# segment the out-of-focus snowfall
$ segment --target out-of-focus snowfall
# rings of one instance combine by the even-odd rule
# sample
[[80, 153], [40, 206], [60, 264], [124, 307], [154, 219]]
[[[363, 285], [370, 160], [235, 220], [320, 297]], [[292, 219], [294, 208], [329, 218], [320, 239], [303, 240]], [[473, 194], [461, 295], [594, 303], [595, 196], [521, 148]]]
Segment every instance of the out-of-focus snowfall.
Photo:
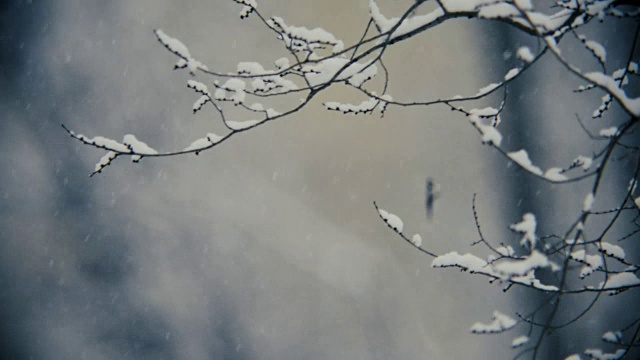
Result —
[[[218, 71], [234, 71], [239, 61], [269, 61], [282, 55], [282, 45], [254, 19], [239, 20], [240, 7], [230, 1], [102, 0], [49, 2], [17, 0], [0, 4], [0, 330], [0, 357], [8, 359], [431, 359], [491, 358], [508, 354], [511, 338], [471, 335], [471, 323], [488, 320], [495, 309], [507, 312], [518, 307], [497, 285], [453, 271], [430, 269], [430, 260], [399, 239], [379, 220], [373, 201], [401, 216], [409, 232], [416, 232], [437, 252], [466, 249], [477, 237], [470, 205], [474, 193], [478, 193], [478, 211], [487, 236], [503, 241], [504, 229], [530, 209], [502, 213], [506, 195], [509, 176], [522, 176], [495, 152], [481, 146], [477, 132], [465, 119], [443, 108], [390, 109], [384, 116], [345, 116], [322, 109], [321, 101], [359, 99], [351, 93], [331, 90], [295, 116], [257, 128], [199, 156], [144, 160], [138, 165], [119, 159], [101, 175], [87, 177], [102, 153], [69, 138], [60, 126], [61, 122], [78, 132], [119, 138], [129, 132], [158, 149], [179, 150], [220, 124], [216, 114], [206, 109], [192, 116], [193, 92], [186, 88], [186, 74], [170, 71], [176, 58], [160, 45], [151, 30], [161, 28], [185, 43], [197, 58]], [[487, 26], [457, 20], [388, 51], [392, 95], [398, 98], [429, 99], [473, 92], [501, 76], [510, 53], [486, 54], [503, 44], [480, 31]], [[291, 24], [325, 28], [349, 43], [357, 42], [368, 20], [367, 1], [297, 1], [260, 2], [264, 14], [281, 16]], [[431, 221], [425, 217], [424, 188], [428, 176], [442, 185]], [[552, 189], [550, 198], [579, 205], [585, 191]], [[548, 141], [562, 144], [571, 125], [555, 124]], [[399, 13], [410, 1], [380, 0], [381, 7], [390, 14]], [[571, 77], [561, 73], [554, 80], [559, 84]]]

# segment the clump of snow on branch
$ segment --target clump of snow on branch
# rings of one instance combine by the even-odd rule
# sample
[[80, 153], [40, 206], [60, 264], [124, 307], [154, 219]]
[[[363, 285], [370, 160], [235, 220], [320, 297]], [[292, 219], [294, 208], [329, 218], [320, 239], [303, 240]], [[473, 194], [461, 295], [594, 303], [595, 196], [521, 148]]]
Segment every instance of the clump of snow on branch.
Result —
[[393, 33], [389, 34], [391, 39], [404, 35], [410, 32], [433, 23], [446, 14], [440, 6], [428, 14], [422, 15], [413, 15], [406, 18], [404, 20], [401, 24], [397, 24], [401, 19], [396, 17], [389, 19], [382, 14], [375, 0], [369, 0], [369, 9], [371, 17], [378, 30], [382, 33], [386, 33], [390, 31], [395, 27], [395, 31]]
[[192, 75], [195, 75], [196, 70], [200, 69], [206, 69], [206, 66], [192, 57], [187, 47], [179, 40], [168, 35], [162, 29], [156, 29], [154, 32], [158, 40], [170, 51], [180, 58], [174, 67], [177, 69], [187, 68]]
[[610, 107], [610, 106], [613, 101], [613, 97], [609, 94], [605, 94], [602, 98], [602, 103], [592, 114], [592, 118], [596, 119], [597, 118], [601, 118], [604, 114]]
[[126, 134], [123, 139], [123, 144], [129, 148], [134, 155], [132, 155], [132, 161], [137, 162], [141, 160], [144, 155], [154, 155], [158, 152], [147, 145], [147, 144], [139, 140], [132, 134]]
[[130, 153], [131, 149], [124, 144], [108, 138], [100, 136], [89, 138], [84, 135], [80, 134], [76, 134], [71, 131], [71, 136], [81, 141], [95, 146], [99, 148], [111, 150], [118, 153]]
[[330, 46], [335, 54], [344, 49], [344, 43], [326, 30], [319, 28], [309, 29], [305, 27], [300, 27], [287, 25], [283, 19], [279, 17], [273, 17], [267, 21], [269, 25], [277, 31], [280, 35], [281, 40], [293, 51], [300, 52], [314, 51], [320, 49]]
[[624, 90], [620, 88], [618, 82], [612, 77], [600, 72], [591, 72], [583, 74], [585, 78], [607, 91], [614, 97], [616, 98], [626, 111], [627, 110], [631, 115], [636, 117], [640, 116], [640, 97], [636, 98], [629, 98]]
[[624, 260], [626, 255], [624, 250], [622, 247], [606, 242], [603, 241], [596, 244], [599, 248], [599, 251], [607, 255], [616, 259], [623, 260]]
[[[359, 114], [363, 114], [370, 113], [380, 104], [380, 112], [384, 113], [385, 110], [388, 103], [384, 101], [379, 100], [375, 98], [371, 98], [364, 101], [357, 105], [351, 104], [345, 104], [333, 101], [329, 102], [325, 102], [324, 105], [328, 110], [339, 111], [345, 114], [349, 114], [350, 113], [355, 115]], [[379, 98], [383, 99], [387, 101], [391, 101], [391, 96], [385, 94]]]
[[[431, 266], [435, 268], [456, 267], [471, 273], [483, 274], [492, 278], [499, 279], [512, 283], [528, 286], [545, 291], [555, 292], [559, 289], [554, 286], [542, 284], [535, 276], [534, 270], [539, 268], [548, 267], [557, 270], [558, 266], [554, 264], [542, 253], [534, 250], [529, 256], [518, 258], [514, 257], [514, 250], [510, 247], [501, 247], [494, 250], [504, 257], [496, 259], [492, 254], [487, 261], [486, 261], [475, 255], [467, 253], [462, 255], [454, 251], [443, 255], [437, 256], [432, 262]], [[527, 227], [531, 227], [529, 223]], [[522, 228], [526, 227], [522, 224]]]
[[110, 165], [119, 155], [126, 154], [131, 154], [132, 161], [137, 163], [146, 155], [156, 155], [157, 151], [152, 148], [145, 143], [137, 139], [134, 135], [130, 134], [124, 135], [122, 143], [115, 140], [100, 136], [90, 138], [84, 135], [75, 133], [63, 126], [70, 136], [84, 143], [101, 149], [108, 150], [94, 166], [94, 171], [91, 176], [101, 172], [106, 167]]
[[527, 171], [537, 176], [539, 176], [553, 182], [560, 182], [568, 180], [567, 176], [562, 173], [564, 173], [564, 169], [557, 167], [553, 167], [544, 172], [537, 166], [534, 165], [529, 157], [528, 152], [522, 148], [521, 150], [507, 153], [508, 157], [522, 168]]
[[363, 63], [353, 62], [348, 58], [340, 56], [332, 58], [326, 59], [316, 64], [309, 64], [302, 67], [302, 71], [309, 82], [312, 86], [318, 86], [329, 82], [335, 77], [335, 81], [346, 81], [350, 84], [356, 87], [360, 87], [365, 82], [373, 78], [377, 73], [377, 66], [372, 63]]
[[583, 156], [579, 156], [572, 162], [571, 166], [573, 167], [577, 167], [577, 166], [581, 167], [584, 171], [588, 171], [591, 167], [593, 163], [593, 159], [590, 157]]
[[239, 4], [240, 4], [244, 5], [240, 13], [240, 18], [243, 19], [247, 18], [257, 7], [257, 3], [253, 0], [232, 0], [234, 1]]
[[500, 132], [493, 126], [489, 124], [484, 124], [480, 116], [474, 114], [470, 114], [468, 118], [470, 122], [480, 133], [482, 137], [482, 143], [498, 147], [501, 145], [502, 140], [502, 136]]
[[536, 235], [535, 235], [537, 224], [536, 219], [534, 214], [530, 213], [526, 213], [520, 222], [510, 225], [510, 229], [515, 232], [523, 234], [523, 236], [520, 242], [521, 246], [527, 246], [531, 249], [534, 249], [536, 245]]
[[403, 233], [402, 232], [404, 225], [402, 221], [398, 216], [388, 212], [385, 210], [380, 208], [376, 208], [380, 216], [388, 225], [390, 227], [395, 231], [399, 233]]
[[376, 26], [380, 32], [387, 32], [396, 25], [400, 18], [395, 18], [389, 19], [384, 16], [381, 12], [375, 0], [369, 0], [369, 11], [370, 15]]
[[209, 91], [207, 85], [204, 84], [198, 81], [191, 79], [187, 81], [187, 86], [192, 89], [199, 93], [207, 95], [209, 95]]
[[116, 152], [110, 151], [101, 157], [99, 161], [95, 164], [94, 169], [94, 173], [100, 173], [103, 169], [111, 164], [111, 163], [118, 155]]
[[630, 287], [635, 287], [640, 286], [640, 280], [634, 273], [628, 272], [624, 272], [611, 275], [606, 281], [600, 282], [598, 288], [605, 290], [610, 290], [608, 295], [615, 295], [625, 290]]
[[544, 174], [545, 178], [551, 181], [559, 182], [568, 180], [567, 176], [563, 174], [564, 170], [564, 169], [557, 167], [552, 167], [554, 168], [549, 168]]
[[606, 62], [606, 50], [602, 45], [597, 42], [592, 40], [588, 40], [584, 35], [577, 35], [578, 38], [593, 55], [598, 59], [599, 63], [604, 65]]
[[187, 81], [187, 87], [192, 89], [197, 92], [201, 94], [201, 97], [196, 100], [193, 105], [192, 108], [194, 115], [198, 111], [202, 109], [205, 104], [212, 101], [212, 97], [208, 89], [207, 85], [204, 84], [195, 80], [191, 79]]
[[480, 89], [476, 95], [473, 96], [475, 97], [481, 97], [485, 95], [487, 95], [496, 89], [502, 84], [500, 83], [492, 83]]
[[517, 68], [512, 68], [514, 69], [509, 70], [505, 76], [504, 75], [504, 80], [507, 81], [509, 81], [520, 73], [521, 69]]
[[544, 175], [541, 169], [533, 164], [529, 157], [529, 156], [526, 150], [523, 149], [518, 151], [508, 153], [507, 156], [521, 167], [526, 170], [536, 175], [540, 176]]
[[516, 338], [512, 340], [511, 348], [516, 348], [520, 347], [524, 345], [529, 342], [529, 337], [524, 335], [522, 336], [516, 337]]
[[469, 12], [478, 11], [478, 9], [484, 7], [482, 6], [490, 5], [497, 2], [494, 0], [476, 0], [470, 1], [448, 0], [442, 0], [439, 2], [443, 5], [446, 12]]
[[602, 339], [603, 341], [615, 344], [620, 343], [622, 339], [622, 332], [618, 331], [607, 331], [604, 335], [603, 333]]
[[599, 349], [587, 349], [584, 353], [592, 359], [595, 360], [616, 360], [620, 359], [625, 355], [626, 351], [625, 349], [619, 349], [614, 353], [606, 353]]
[[494, 311], [493, 316], [492, 322], [487, 324], [483, 323], [477, 322], [472, 325], [470, 329], [472, 333], [481, 334], [492, 333], [501, 333], [508, 330], [512, 328], [517, 324], [516, 320], [498, 311]]
[[238, 105], [243, 103], [245, 99], [246, 95], [245, 90], [246, 84], [243, 80], [235, 78], [230, 78], [222, 85], [217, 85], [217, 88], [214, 94], [214, 99], [221, 101], [230, 101], [234, 103], [234, 105]]
[[614, 137], [618, 134], [618, 130], [619, 131], [617, 127], [613, 126], [613, 127], [606, 128], [601, 130], [599, 133], [599, 135], [605, 138], [610, 138]]
[[533, 270], [550, 266], [550, 263], [547, 256], [537, 251], [533, 251], [530, 255], [522, 259], [508, 260], [504, 260], [493, 264], [493, 269], [507, 279], [517, 276], [524, 276]]
[[197, 153], [214, 145], [219, 142], [223, 138], [213, 133], [208, 133], [206, 137], [198, 139], [194, 141], [187, 147], [182, 151], [188, 152], [193, 151]]
[[588, 255], [584, 249], [580, 249], [571, 253], [570, 256], [572, 260], [582, 263], [586, 265], [581, 270], [580, 274], [580, 278], [584, 278], [592, 274], [594, 271], [603, 269], [603, 261], [601, 255]]
[[207, 95], [203, 95], [195, 101], [192, 107], [192, 108], [194, 114], [200, 110], [201, 110], [204, 105], [208, 102], [211, 101], [210, 97]]
[[253, 90], [257, 93], [268, 94], [272, 94], [285, 93], [294, 90], [298, 89], [298, 87], [293, 81], [286, 79], [281, 76], [277, 75], [270, 76], [264, 76], [253, 79], [251, 83]]
[[534, 56], [529, 48], [525, 46], [523, 46], [518, 49], [516, 53], [517, 57], [523, 61], [527, 63], [529, 63], [533, 61], [535, 57]]
[[239, 62], [237, 65], [237, 70], [238, 74], [245, 75], [261, 75], [267, 73], [264, 68], [260, 63], [256, 62]]
[[[293, 81], [283, 78], [288, 73], [276, 74], [273, 72], [265, 70], [261, 64], [256, 62], [240, 62], [237, 66], [237, 73], [240, 75], [247, 75], [254, 76], [254, 79], [250, 82], [251, 87], [256, 94], [271, 94], [286, 93], [290, 91], [297, 90], [298, 86]], [[274, 62], [277, 69], [289, 68], [289, 60], [286, 58], [280, 58]]]
[[227, 120], [225, 123], [229, 128], [236, 131], [243, 130], [253, 127], [264, 121], [265, 120], [255, 120], [235, 121]]
[[455, 251], [442, 255], [438, 256], [432, 261], [431, 266], [435, 268], [454, 267], [458, 267], [473, 273], [478, 272], [484, 272], [488, 271], [491, 272], [491, 268], [486, 266], [489, 264], [484, 260], [474, 255], [469, 253], [462, 255]]
[[423, 241], [421, 235], [419, 234], [414, 234], [412, 238], [411, 237], [411, 242], [414, 246], [419, 247], [421, 247]]
[[[563, 9], [553, 14], [544, 14], [533, 10], [532, 4], [527, 1], [517, 1], [514, 3], [510, 3], [499, 1], [489, 1], [481, 0], [482, 5], [475, 5], [479, 3], [474, 1], [469, 2], [459, 1], [461, 3], [473, 4], [479, 8], [478, 17], [485, 19], [511, 19], [515, 22], [525, 27], [541, 32], [552, 32], [560, 29], [572, 15], [573, 11], [567, 9]], [[456, 0], [447, 0], [447, 4], [454, 2]]]

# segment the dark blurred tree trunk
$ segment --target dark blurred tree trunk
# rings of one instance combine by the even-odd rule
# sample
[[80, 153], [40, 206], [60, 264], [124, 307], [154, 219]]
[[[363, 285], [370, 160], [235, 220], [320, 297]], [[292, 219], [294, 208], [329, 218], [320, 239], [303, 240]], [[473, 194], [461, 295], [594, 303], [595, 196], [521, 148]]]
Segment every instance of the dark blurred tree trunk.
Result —
[[[557, 81], [568, 74], [548, 53], [535, 67], [509, 87], [509, 94], [500, 129], [506, 135], [503, 144], [507, 151], [526, 149], [533, 163], [543, 168], [566, 165], [557, 162], [554, 155], [559, 152], [578, 146], [580, 141], [590, 141], [575, 119], [558, 116], [551, 118], [544, 116], [545, 107], [562, 108], [563, 97], [554, 98], [555, 87], [562, 84], [564, 93], [571, 91], [568, 84]], [[508, 231], [507, 226], [520, 220], [523, 214], [530, 212], [536, 215], [538, 237], [555, 233], [563, 234], [569, 221], [579, 214], [576, 206], [579, 202], [568, 204], [562, 200], [568, 197], [584, 197], [592, 185], [592, 180], [587, 180], [582, 184], [553, 185], [532, 176], [497, 154], [492, 159], [495, 170], [495, 189], [501, 205], [501, 216], [495, 224], [503, 229], [500, 239], [518, 249], [519, 236]], [[586, 347], [598, 347], [599, 335], [594, 338], [593, 329], [581, 331], [594, 325], [619, 327], [627, 324], [614, 316], [620, 314], [620, 307], [636, 308], [640, 297], [634, 294], [628, 296], [615, 306], [603, 296], [595, 308], [575, 326], [552, 332], [545, 340], [537, 359], [563, 358], [573, 353], [582, 353]], [[536, 49], [531, 39], [505, 26], [491, 25], [483, 36], [491, 39], [486, 49], [486, 55], [493, 66], [493, 72], [504, 74], [519, 63], [514, 54], [519, 47], [526, 45]], [[599, 39], [604, 45], [613, 49], [629, 47], [636, 28], [623, 23], [607, 27], [606, 34], [599, 34]], [[632, 156], [622, 164], [617, 164], [608, 171], [615, 172], [617, 179], [608, 178], [618, 189], [605, 189], [602, 198], [616, 193], [616, 200], [629, 183], [635, 169], [636, 158]], [[550, 300], [550, 295], [518, 288], [515, 308], [527, 312]], [[590, 120], [587, 115], [601, 104], [596, 101], [590, 104], [593, 108], [588, 111], [580, 107], [584, 100], [563, 103], [574, 112], [583, 114], [593, 129], [604, 128], [605, 124], [620, 123], [614, 116], [620, 116], [620, 112], [605, 115], [605, 119]], [[590, 299], [565, 298], [554, 323], [568, 319], [587, 306]], [[618, 227], [619, 237], [610, 237], [615, 240], [636, 228], [630, 219], [620, 220]], [[631, 260], [637, 263], [639, 248], [632, 239], [623, 244], [628, 251]], [[558, 127], [550, 122], [570, 122], [576, 127], [570, 132], [556, 134]], [[547, 306], [534, 319], [539, 322], [545, 322], [552, 306]], [[544, 273], [536, 275], [544, 282], [553, 283], [555, 274]], [[610, 57], [627, 61], [629, 54], [625, 53]], [[626, 64], [609, 64], [609, 72]], [[596, 236], [602, 228], [595, 226], [591, 235]], [[602, 343], [601, 348], [610, 352], [613, 348]], [[530, 342], [534, 342], [539, 333], [534, 332]], [[636, 132], [636, 143], [640, 142], [640, 133]], [[637, 94], [637, 89], [630, 89], [630, 94]], [[569, 314], [568, 308], [572, 308], [575, 314]], [[634, 318], [639, 316], [635, 313], [630, 315]], [[598, 222], [592, 217], [589, 222]], [[638, 53], [633, 60], [638, 60]]]
[[[494, 224], [502, 229], [500, 239], [518, 251], [522, 249], [519, 244], [520, 237], [507, 229], [508, 225], [518, 222], [526, 212], [535, 214], [538, 226], [537, 231], [538, 236], [549, 232], [547, 226], [554, 215], [553, 204], [548, 195], [552, 190], [549, 184], [521, 169], [496, 153], [493, 160], [496, 171], [496, 191], [500, 199], [501, 209], [499, 221]], [[536, 64], [536, 68], [508, 87], [507, 105], [502, 115], [501, 132], [506, 135], [503, 144], [508, 151], [526, 150], [535, 164], [547, 158], [553, 151], [552, 144], [541, 141], [545, 136], [545, 122], [550, 120], [541, 118], [539, 108], [543, 106], [540, 97], [546, 93], [545, 84], [541, 82], [539, 76], [545, 72], [540, 68], [548, 64]], [[498, 74], [505, 74], [510, 69], [519, 65], [520, 61], [516, 58], [515, 53], [518, 48], [525, 45], [532, 47], [532, 41], [521, 33], [505, 26], [492, 26], [488, 35], [494, 41], [487, 49], [494, 65], [494, 70]], [[513, 292], [518, 292], [516, 308], [524, 312], [539, 307], [542, 302], [549, 300], [549, 295], [525, 289], [518, 289]], [[553, 359], [567, 352], [564, 348], [566, 340], [557, 334], [545, 339], [544, 345], [538, 355], [538, 359]], [[541, 322], [549, 313], [543, 311], [537, 315], [536, 320]], [[533, 332], [529, 345], [536, 340], [537, 333]], [[518, 333], [513, 333], [513, 338], [523, 334], [521, 329]]]

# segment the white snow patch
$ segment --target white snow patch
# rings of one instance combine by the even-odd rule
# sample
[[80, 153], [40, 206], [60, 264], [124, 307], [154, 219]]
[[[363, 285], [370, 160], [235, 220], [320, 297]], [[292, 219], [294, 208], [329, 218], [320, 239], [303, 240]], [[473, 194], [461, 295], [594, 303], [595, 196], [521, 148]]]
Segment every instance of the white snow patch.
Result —
[[132, 161], [136, 162], [140, 160], [145, 155], [154, 155], [158, 152], [147, 145], [147, 144], [139, 140], [132, 134], [126, 134], [123, 139], [123, 143], [133, 151], [137, 155], [132, 155]]
[[507, 156], [516, 163], [524, 169], [536, 175], [541, 176], [543, 175], [542, 170], [538, 167], [533, 165], [530, 159], [526, 150], [523, 149], [518, 151], [508, 153]]
[[332, 51], [336, 53], [344, 49], [344, 43], [329, 32], [321, 28], [307, 29], [309, 28], [287, 25], [281, 17], [273, 17], [266, 22], [282, 35], [282, 40], [295, 51], [311, 51], [328, 46], [332, 46]]
[[493, 265], [495, 271], [503, 275], [503, 277], [510, 278], [514, 276], [523, 276], [535, 269], [549, 266], [549, 261], [546, 255], [534, 250], [531, 254], [523, 259], [513, 260], [503, 260]]
[[105, 137], [100, 136], [92, 137], [94, 138], [89, 138], [81, 134], [76, 134], [72, 132], [72, 136], [82, 141], [95, 145], [95, 146], [121, 153], [130, 153], [131, 151], [126, 145]]
[[529, 342], [529, 337], [524, 335], [522, 336], [516, 337], [512, 342], [511, 347], [514, 348], [520, 347]]
[[260, 123], [265, 120], [256, 120], [236, 121], [232, 121], [228, 120], [227, 122], [226, 120], [226, 125], [233, 130], [237, 131], [239, 130], [243, 130], [254, 126]]
[[222, 140], [223, 138], [213, 133], [208, 133], [206, 137], [198, 139], [194, 141], [187, 147], [182, 151], [194, 151], [206, 149]]
[[412, 238], [411, 239], [412, 244], [416, 246], [417, 247], [421, 247], [423, 241], [421, 236], [419, 235], [421, 234], [414, 234]]
[[288, 58], [284, 57], [277, 59], [274, 63], [275, 66], [279, 69], [285, 69], [290, 67], [290, 62]]
[[547, 170], [544, 175], [545, 178], [551, 181], [558, 182], [564, 181], [568, 180], [568, 177], [563, 174], [563, 169], [558, 167], [554, 167]]
[[265, 73], [265, 69], [264, 68], [260, 63], [254, 62], [239, 62], [237, 66], [237, 71], [239, 74], [254, 75], [261, 75]]
[[618, 130], [619, 131], [617, 127], [613, 126], [614, 127], [611, 127], [600, 130], [599, 135], [605, 138], [610, 138], [614, 137], [618, 134]]
[[524, 46], [521, 46], [517, 51], [517, 57], [524, 61], [524, 62], [528, 63], [532, 62], [535, 58], [531, 51], [528, 47]]
[[492, 145], [498, 147], [501, 145], [502, 137], [501, 133], [493, 126], [483, 123], [478, 115], [471, 114], [468, 118], [471, 124], [481, 133], [482, 137], [482, 143]]
[[374, 77], [377, 73], [377, 67], [375, 64], [367, 63], [364, 64], [356, 62], [351, 63], [350, 59], [343, 57], [336, 57], [327, 59], [316, 64], [305, 65], [302, 70], [310, 84], [314, 86], [320, 85], [329, 82], [332, 78], [336, 77], [335, 81], [347, 81], [352, 85], [357, 87], [361, 86], [364, 82]]
[[404, 226], [402, 220], [396, 215], [390, 213], [383, 209], [379, 208], [378, 207], [378, 211], [382, 219], [393, 229], [399, 233], [402, 233], [403, 227]]
[[187, 86], [197, 92], [204, 94], [209, 94], [208, 86], [204, 84], [195, 80], [191, 79], [187, 81]]
[[369, 8], [371, 17], [378, 28], [384, 33], [390, 31], [393, 27], [397, 26], [396, 30], [391, 34], [390, 39], [391, 39], [401, 36], [419, 28], [429, 25], [441, 17], [445, 15], [444, 10], [439, 7], [428, 14], [408, 17], [398, 26], [398, 22], [401, 19], [396, 17], [390, 19], [386, 18], [381, 12], [375, 0], [369, 0]]
[[470, 109], [469, 112], [470, 114], [479, 116], [484, 117], [488, 117], [495, 116], [499, 113], [498, 109], [491, 107], [487, 107], [483, 108], [478, 108]]
[[640, 280], [634, 273], [628, 272], [624, 272], [622, 273], [614, 274], [609, 277], [606, 282], [601, 282], [597, 287], [606, 290], [614, 290], [609, 292], [609, 294], [615, 294], [618, 292], [615, 290], [621, 290], [622, 288], [640, 286]]
[[510, 329], [517, 324], [516, 320], [498, 311], [494, 311], [493, 315], [493, 319], [491, 323], [485, 324], [478, 322], [472, 325], [471, 330], [472, 333], [500, 333]]
[[602, 335], [602, 340], [611, 343], [618, 343], [622, 340], [622, 336], [623, 336], [621, 331], [609, 331]]
[[94, 172], [99, 172], [105, 167], [109, 165], [110, 165], [111, 161], [115, 159], [117, 157], [117, 153], [112, 151], [109, 151], [103, 156], [101, 158], [95, 165], [94, 170]]
[[508, 81], [519, 74], [520, 70], [519, 68], [514, 68], [510, 70], [509, 71], [505, 76], [504, 78], [507, 82]]
[[616, 98], [625, 109], [632, 115], [636, 117], [640, 116], [640, 97], [636, 98], [629, 98], [623, 89], [618, 86], [618, 82], [610, 76], [599, 72], [592, 72], [584, 74], [584, 75], [589, 81], [603, 88]]
[[487, 262], [480, 258], [474, 255], [469, 253], [462, 255], [454, 251], [437, 257], [433, 260], [431, 266], [435, 268], [438, 267], [459, 267], [474, 272], [481, 272], [491, 274], [492, 272], [491, 268], [487, 267]]
[[600, 242], [599, 245], [599, 250], [604, 253], [618, 259], [624, 259], [626, 255], [624, 250], [622, 247], [606, 242]]
[[621, 359], [624, 354], [626, 353], [626, 349], [619, 349], [614, 353], [605, 353], [600, 349], [587, 349], [584, 353], [592, 359], [595, 360], [616, 360]]
[[536, 219], [534, 214], [530, 213], [525, 213], [521, 222], [510, 225], [510, 229], [516, 232], [524, 234], [520, 242], [521, 245], [524, 246], [528, 244], [531, 249], [534, 249], [536, 245], [536, 237], [535, 233], [537, 225]]
[[587, 40], [585, 36], [583, 35], [578, 35], [578, 39], [582, 41], [587, 49], [589, 49], [598, 60], [600, 63], [604, 64], [606, 61], [606, 50], [602, 45], [595, 41], [591, 40]]
[[581, 269], [580, 278], [584, 278], [590, 275], [595, 271], [603, 268], [603, 261], [601, 255], [588, 255], [585, 250], [581, 249], [573, 252], [570, 255], [571, 259], [582, 263], [586, 265]]
[[202, 95], [199, 99], [195, 101], [192, 108], [194, 113], [202, 108], [210, 99], [208, 95]]
[[161, 29], [155, 29], [154, 32], [159, 41], [170, 51], [181, 58], [176, 65], [177, 68], [182, 68], [187, 67], [192, 74], [195, 74], [195, 71], [199, 68], [206, 69], [206, 67], [199, 61], [193, 58], [190, 53], [187, 47], [179, 40], [168, 35]]
[[480, 89], [478, 92], [475, 96], [480, 96], [485, 95], [489, 93], [500, 86], [502, 84], [500, 83], [492, 83]]
[[366, 100], [357, 105], [349, 104], [345, 104], [333, 101], [324, 103], [325, 107], [330, 110], [340, 111], [344, 113], [353, 113], [355, 114], [372, 111], [379, 102], [377, 99], [371, 98], [368, 100]]
[[590, 157], [583, 156], [579, 156], [573, 161], [572, 166], [581, 166], [584, 171], [586, 171], [591, 167], [593, 163], [593, 159]]

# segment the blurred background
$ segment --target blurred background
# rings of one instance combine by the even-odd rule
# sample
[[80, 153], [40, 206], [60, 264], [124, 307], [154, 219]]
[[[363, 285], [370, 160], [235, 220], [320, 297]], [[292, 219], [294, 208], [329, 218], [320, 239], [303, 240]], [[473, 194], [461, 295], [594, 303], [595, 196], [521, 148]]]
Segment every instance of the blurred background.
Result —
[[[504, 296], [499, 285], [452, 270], [431, 270], [431, 260], [406, 244], [381, 222], [371, 202], [402, 217], [406, 234], [421, 233], [425, 246], [438, 254], [454, 250], [486, 255], [486, 249], [469, 247], [477, 237], [471, 205], [474, 192], [485, 238], [514, 244], [519, 238], [505, 229], [529, 210], [540, 216], [541, 232], [559, 231], [576, 218], [590, 183], [554, 187], [528, 177], [494, 151], [481, 145], [477, 132], [465, 118], [443, 107], [419, 108], [389, 108], [385, 116], [347, 116], [323, 110], [322, 101], [361, 102], [361, 97], [340, 88], [330, 89], [297, 115], [257, 128], [199, 156], [148, 159], [134, 165], [123, 158], [97, 176], [88, 177], [102, 153], [69, 138], [59, 124], [89, 136], [101, 135], [118, 140], [130, 132], [158, 150], [180, 150], [205, 134], [220, 129], [219, 117], [208, 108], [192, 116], [192, 103], [199, 97], [186, 87], [188, 73], [171, 71], [176, 58], [156, 41], [152, 29], [159, 28], [187, 44], [193, 56], [219, 72], [234, 72], [239, 61], [259, 61], [267, 66], [285, 54], [281, 44], [254, 18], [239, 20], [240, 6], [230, 1], [113, 0], [63, 1], [12, 0], [0, 3], [0, 306], [0, 359], [427, 359], [502, 358], [515, 355], [508, 345], [524, 328], [505, 336], [479, 336], [468, 333], [474, 321], [489, 322], [495, 309], [510, 315], [526, 301], [526, 293], [516, 289]], [[469, 94], [500, 78], [518, 62], [513, 53], [522, 45], [536, 46], [532, 39], [517, 36], [500, 25], [461, 20], [448, 23], [389, 50], [385, 56], [391, 79], [389, 93], [399, 100], [423, 100]], [[573, 120], [575, 111], [591, 114], [599, 96], [577, 96], [567, 91], [581, 84], [551, 61], [541, 63], [543, 78], [528, 74], [516, 83], [501, 127], [508, 151], [529, 148], [532, 159], [542, 167], [561, 166], [596, 149]], [[359, 39], [368, 21], [368, 1], [300, 0], [258, 3], [264, 16], [281, 16], [291, 25], [325, 28], [350, 45]], [[611, 27], [605, 38], [612, 58], [627, 51], [631, 29]], [[425, 217], [425, 183], [429, 176], [442, 186], [431, 221]], [[580, 342], [559, 340], [547, 350], [560, 355], [584, 349]], [[412, 1], [379, 0], [383, 13], [398, 16]], [[629, 182], [623, 175], [607, 190], [612, 193]], [[500, 104], [497, 96], [483, 106]], [[198, 74], [198, 81], [212, 81]]]

